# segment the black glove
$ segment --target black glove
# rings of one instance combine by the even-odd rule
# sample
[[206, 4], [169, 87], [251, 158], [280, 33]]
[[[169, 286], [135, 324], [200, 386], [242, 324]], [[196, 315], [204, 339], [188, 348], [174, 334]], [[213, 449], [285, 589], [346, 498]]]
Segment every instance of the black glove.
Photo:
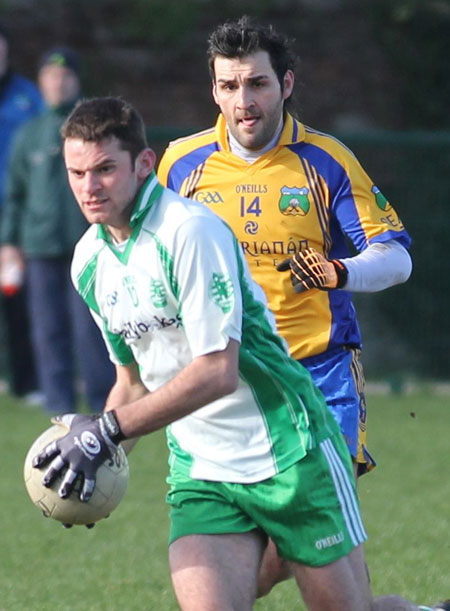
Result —
[[124, 439], [113, 411], [98, 415], [64, 414], [51, 420], [56, 424], [61, 424], [69, 428], [68, 433], [47, 446], [37, 455], [33, 459], [32, 466], [38, 468], [50, 464], [42, 480], [43, 486], [50, 487], [55, 478], [67, 469], [58, 493], [61, 498], [66, 498], [71, 494], [77, 478], [81, 477], [84, 481], [79, 495], [81, 501], [88, 501], [91, 497], [95, 487], [95, 480], [96, 472], [106, 458], [110, 457], [120, 441]]
[[[62, 523], [63, 528], [68, 529], [72, 528], [73, 526], [73, 524], [66, 523]], [[95, 523], [90, 523], [92, 524], [87, 524], [84, 526], [88, 529], [92, 529], [95, 525]]]
[[321, 290], [329, 290], [337, 288], [342, 288], [346, 283], [348, 272], [344, 264], [339, 260], [328, 260], [323, 255], [312, 248], [308, 248], [295, 254], [292, 258], [286, 259], [277, 265], [277, 271], [291, 271], [291, 281], [295, 292], [300, 293], [315, 288]]

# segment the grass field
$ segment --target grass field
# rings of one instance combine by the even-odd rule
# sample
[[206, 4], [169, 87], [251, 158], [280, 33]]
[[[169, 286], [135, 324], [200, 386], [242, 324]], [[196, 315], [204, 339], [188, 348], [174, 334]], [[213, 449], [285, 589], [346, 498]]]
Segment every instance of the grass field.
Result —
[[[113, 515], [90, 530], [79, 526], [66, 531], [55, 521], [43, 518], [27, 497], [22, 478], [23, 461], [30, 444], [49, 424], [47, 416], [36, 409], [30, 409], [6, 396], [0, 396], [0, 422], [1, 464], [0, 495], [2, 511], [2, 525], [0, 539], [0, 611], [175, 611], [177, 607], [171, 589], [167, 566], [166, 547], [168, 521], [165, 503], [166, 452], [164, 435], [160, 432], [141, 441], [130, 456], [131, 478], [127, 495]], [[450, 512], [449, 441], [450, 397], [438, 397], [424, 393], [404, 396], [369, 396], [369, 414], [370, 448], [378, 462], [377, 470], [361, 479], [359, 489], [369, 541], [366, 547], [374, 594], [399, 593], [420, 603], [431, 603], [450, 596], [450, 538], [448, 533]], [[254, 607], [259, 611], [285, 611], [302, 608], [293, 582], [282, 583]]]

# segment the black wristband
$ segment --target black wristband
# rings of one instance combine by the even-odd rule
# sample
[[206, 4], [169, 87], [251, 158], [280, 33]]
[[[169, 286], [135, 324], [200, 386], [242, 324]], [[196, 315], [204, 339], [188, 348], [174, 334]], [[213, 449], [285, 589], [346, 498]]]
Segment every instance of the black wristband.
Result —
[[335, 288], [339, 289], [344, 287], [347, 281], [348, 275], [348, 271], [345, 265], [339, 259], [335, 259], [330, 261], [334, 266], [337, 276], [337, 284]]
[[103, 413], [101, 417], [104, 424], [106, 430], [110, 438], [113, 442], [117, 444], [127, 438], [122, 432], [119, 424], [117, 419], [115, 410], [110, 410]]

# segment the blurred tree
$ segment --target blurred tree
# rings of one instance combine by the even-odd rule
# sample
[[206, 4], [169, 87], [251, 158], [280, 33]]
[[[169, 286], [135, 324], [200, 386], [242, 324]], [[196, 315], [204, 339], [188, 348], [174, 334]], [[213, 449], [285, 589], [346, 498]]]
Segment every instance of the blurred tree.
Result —
[[0, 0], [0, 19], [10, 26], [17, 44], [14, 55], [22, 72], [32, 78], [35, 74], [36, 59], [48, 44], [63, 43], [79, 49], [84, 57], [86, 92], [90, 94], [112, 93], [127, 96], [159, 124], [199, 125], [213, 114], [205, 55], [207, 36], [218, 22], [248, 13], [274, 25], [295, 39], [301, 62], [297, 82], [298, 99], [302, 102], [301, 115], [307, 122], [326, 130], [347, 125], [399, 128], [435, 128], [449, 126], [450, 116], [447, 110], [450, 84], [450, 0], [257, 0], [126, 0]]
[[450, 89], [450, 0], [401, 0], [394, 2], [390, 0], [376, 0], [363, 5], [373, 24], [375, 38], [378, 39], [391, 64], [395, 67], [401, 90], [404, 128], [450, 128], [450, 115], [449, 111]]

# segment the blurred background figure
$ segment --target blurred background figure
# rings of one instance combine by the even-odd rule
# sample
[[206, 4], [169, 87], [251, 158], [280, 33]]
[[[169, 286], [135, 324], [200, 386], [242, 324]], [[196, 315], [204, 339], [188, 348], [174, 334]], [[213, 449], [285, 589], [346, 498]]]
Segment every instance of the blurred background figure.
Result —
[[[0, 278], [0, 286], [1, 292], [0, 301], [6, 347], [6, 365], [8, 372], [9, 391], [14, 395], [22, 398], [30, 403], [39, 403], [37, 379], [30, 339], [28, 316], [26, 306], [25, 289], [23, 285], [23, 270], [22, 265], [3, 268]], [[14, 135], [21, 124], [38, 114], [44, 107], [42, 97], [36, 85], [13, 70], [10, 64], [10, 38], [7, 29], [0, 23], [0, 216], [3, 208], [5, 183], [9, 155]]]
[[53, 413], [74, 412], [77, 408], [77, 379], [81, 380], [88, 405], [92, 411], [101, 411], [114, 379], [114, 373], [99, 332], [86, 307], [72, 286], [69, 270], [73, 247], [87, 227], [70, 190], [61, 151], [60, 126], [80, 96], [80, 57], [71, 49], [61, 47], [51, 49], [43, 55], [39, 64], [38, 83], [47, 108], [42, 114], [28, 122], [20, 129], [14, 142], [6, 184], [4, 212], [0, 229], [0, 270], [13, 261], [25, 267], [26, 275], [28, 308], [31, 324], [33, 350], [46, 409]]

